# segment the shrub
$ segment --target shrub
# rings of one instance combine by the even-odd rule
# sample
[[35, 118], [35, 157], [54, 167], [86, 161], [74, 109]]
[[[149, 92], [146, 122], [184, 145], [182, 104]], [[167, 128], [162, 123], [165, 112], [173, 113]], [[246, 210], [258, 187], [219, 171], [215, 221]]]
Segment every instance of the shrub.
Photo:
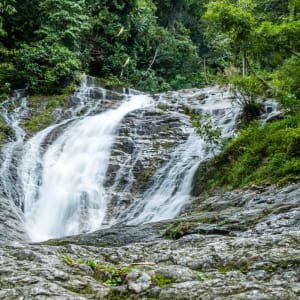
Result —
[[198, 195], [206, 191], [212, 191], [218, 188], [227, 189], [235, 188], [256, 183], [282, 183], [298, 181], [300, 172], [300, 152], [299, 148], [300, 136], [300, 114], [288, 118], [263, 125], [257, 122], [253, 122], [246, 128], [240, 131], [240, 135], [229, 142], [223, 152], [210, 161], [205, 162], [200, 165], [194, 180], [193, 194]]
[[258, 97], [264, 95], [264, 85], [253, 76], [249, 76], [243, 77], [237, 75], [231, 77], [230, 82], [230, 89], [233, 94], [234, 98], [234, 102], [238, 103], [242, 109], [242, 114], [241, 119], [244, 124], [246, 124], [257, 118], [262, 112], [262, 105], [257, 102]]
[[27, 82], [29, 85], [30, 92], [39, 92], [52, 94], [56, 91], [59, 91], [79, 78], [80, 63], [76, 54], [75, 54], [65, 47], [58, 44], [45, 43], [42, 41], [31, 45], [24, 45], [17, 53], [15, 59], [15, 66], [18, 72], [18, 78], [23, 82]]

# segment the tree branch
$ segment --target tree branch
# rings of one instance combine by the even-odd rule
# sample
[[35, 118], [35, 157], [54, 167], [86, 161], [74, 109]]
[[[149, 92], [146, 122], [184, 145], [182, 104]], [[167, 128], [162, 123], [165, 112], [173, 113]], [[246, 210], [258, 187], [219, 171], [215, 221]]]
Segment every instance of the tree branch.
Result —
[[158, 46], [155, 51], [154, 57], [153, 58], [147, 70], [148, 73], [151, 69], [158, 55], [159, 50], [159, 46]]

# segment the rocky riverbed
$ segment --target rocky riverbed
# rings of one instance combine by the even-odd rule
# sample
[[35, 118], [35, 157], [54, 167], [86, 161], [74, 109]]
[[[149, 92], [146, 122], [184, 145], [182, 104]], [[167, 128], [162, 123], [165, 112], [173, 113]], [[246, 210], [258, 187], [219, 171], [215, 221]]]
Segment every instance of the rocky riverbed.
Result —
[[[179, 219], [136, 226], [124, 226], [120, 223], [109, 229], [97, 231], [93, 233], [53, 240], [38, 244], [27, 243], [25, 234], [22, 241], [22, 225], [17, 211], [11, 209], [10, 218], [5, 217], [7, 226], [2, 228], [0, 254], [0, 299], [175, 299], [279, 299], [299, 299], [300, 295], [300, 204], [300, 184], [294, 184], [281, 188], [272, 186], [266, 187], [254, 186], [250, 189], [238, 190], [218, 196], [197, 198], [189, 205]], [[1, 214], [5, 213], [2, 206]]]

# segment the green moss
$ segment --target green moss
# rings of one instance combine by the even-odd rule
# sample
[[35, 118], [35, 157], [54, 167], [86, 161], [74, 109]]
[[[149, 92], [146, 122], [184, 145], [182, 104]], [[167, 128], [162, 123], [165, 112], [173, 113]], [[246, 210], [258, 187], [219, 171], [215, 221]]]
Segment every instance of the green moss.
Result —
[[242, 273], [247, 273], [249, 269], [249, 265], [245, 264], [244, 264], [240, 266], [235, 265], [234, 263], [229, 263], [231, 264], [224, 265], [218, 268], [218, 270], [220, 273], [225, 274], [228, 272], [235, 271], [240, 271]]
[[128, 267], [118, 267], [114, 265], [110, 265], [100, 264], [92, 260], [83, 260], [85, 261], [78, 260], [77, 262], [81, 264], [85, 264], [89, 266], [93, 269], [94, 273], [94, 277], [97, 281], [110, 287], [122, 285], [128, 273], [134, 270], [136, 270], [136, 268], [130, 266]]
[[120, 294], [120, 292], [112, 289], [108, 295], [107, 295], [105, 299], [110, 300], [140, 300], [144, 299], [151, 300], [158, 300], [158, 298], [153, 298], [137, 297], [136, 295], [132, 296], [128, 294]]
[[40, 113], [32, 119], [28, 121], [25, 122], [24, 125], [26, 129], [34, 133], [35, 133], [47, 127], [51, 124], [52, 120], [52, 117], [50, 112], [48, 111], [50, 110], [46, 110]]
[[194, 113], [194, 110], [193, 110], [184, 104], [183, 103], [182, 108], [184, 112], [184, 114], [189, 115], [187, 116], [191, 116], [194, 115], [195, 111]]
[[203, 224], [210, 224], [215, 223], [219, 221], [219, 216], [213, 214], [213, 215], [202, 216], [198, 218], [197, 217], [197, 221]]
[[239, 224], [239, 221], [237, 220], [226, 219], [221, 221], [216, 225], [220, 226], [229, 225], [235, 224]]
[[14, 134], [13, 130], [9, 127], [7, 125], [4, 120], [2, 116], [0, 116], [0, 142], [4, 140], [4, 139], [8, 137], [11, 138], [15, 135]]
[[55, 109], [57, 106], [57, 100], [55, 98], [51, 98], [51, 100], [50, 98], [46, 106], [47, 109]]
[[226, 274], [226, 273], [231, 271], [235, 271], [236, 269], [231, 266], [222, 266], [218, 268], [218, 272], [223, 273], [221, 274]]
[[151, 172], [148, 168], [146, 171], [145, 169], [143, 173], [143, 177], [146, 181], [151, 175]]
[[62, 94], [46, 95], [30, 95], [28, 98], [28, 104], [31, 109], [32, 107], [32, 111], [34, 114], [34, 110], [40, 111], [38, 110], [42, 107], [43, 107], [50, 110], [53, 110], [59, 107], [64, 107], [67, 97], [74, 93], [75, 87], [73, 87], [75, 86], [69, 87], [64, 90], [63, 90]]
[[139, 270], [136, 268], [131, 266], [125, 267], [118, 267], [118, 266], [99, 263], [93, 260], [89, 260], [75, 259], [72, 258], [68, 255], [63, 255], [61, 259], [65, 263], [70, 266], [73, 267], [84, 264], [90, 267], [94, 272], [94, 279], [100, 283], [105, 285], [109, 287], [113, 287], [117, 286], [122, 285], [128, 273], [134, 270]]
[[208, 281], [206, 280], [210, 280], [210, 278], [205, 274], [201, 272], [198, 274], [198, 276], [199, 280], [203, 282]]
[[240, 272], [244, 273], [244, 274], [248, 272], [249, 266], [247, 265], [243, 265], [239, 268]]
[[168, 104], [162, 103], [161, 102], [157, 104], [157, 108], [159, 108], [161, 110], [166, 111], [168, 106], [166, 105]]
[[193, 224], [186, 222], [177, 222], [169, 225], [163, 235], [164, 238], [173, 239], [178, 239], [183, 236], [186, 235], [193, 226]]
[[267, 265], [262, 269], [268, 273], [272, 273], [276, 271], [279, 267], [277, 264], [270, 264], [272, 265]]
[[66, 255], [62, 256], [62, 261], [66, 263], [67, 265], [72, 266], [74, 265], [74, 262], [70, 256]]
[[52, 119], [52, 115], [54, 111], [58, 108], [64, 108], [66, 104], [66, 100], [74, 91], [76, 87], [75, 85], [71, 85], [62, 90], [60, 94], [48, 95], [30, 95], [28, 98], [28, 106], [30, 110], [30, 119], [24, 122], [23, 126], [24, 126], [26, 130], [32, 133], [35, 133], [45, 128], [51, 124], [53, 120]]
[[79, 294], [84, 294], [82, 295], [91, 294], [94, 292], [91, 286], [89, 285], [88, 285], [83, 288], [79, 290]]
[[159, 140], [155, 140], [153, 144], [154, 151], [155, 150], [159, 150], [161, 146], [161, 142]]
[[139, 183], [140, 181], [141, 186], [145, 185], [151, 177], [153, 173], [153, 170], [150, 168], [146, 169], [145, 169], [140, 173], [139, 174], [137, 180]]
[[90, 285], [89, 284], [83, 287], [70, 287], [66, 286], [65, 288], [74, 293], [80, 294], [82, 295], [86, 295], [93, 294], [94, 292], [94, 291]]
[[166, 286], [170, 285], [176, 281], [172, 280], [174, 279], [168, 278], [158, 273], [152, 276], [151, 277], [152, 282], [161, 288]]

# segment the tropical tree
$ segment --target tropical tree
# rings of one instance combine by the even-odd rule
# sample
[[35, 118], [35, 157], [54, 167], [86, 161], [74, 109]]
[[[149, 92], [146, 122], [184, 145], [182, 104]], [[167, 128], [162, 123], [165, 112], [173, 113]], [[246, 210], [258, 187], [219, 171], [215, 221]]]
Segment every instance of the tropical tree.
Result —
[[75, 1], [67, 0], [43, 0], [40, 2], [41, 14], [41, 27], [38, 32], [40, 37], [50, 42], [57, 42], [73, 51], [79, 51], [81, 46], [80, 42], [81, 42], [83, 33], [89, 28], [88, 23], [88, 18], [85, 14], [84, 6], [85, 4], [84, 0]]
[[10, 61], [11, 51], [7, 48], [3, 42], [7, 34], [4, 28], [3, 23], [3, 19], [5, 16], [9, 16], [13, 15], [16, 11], [14, 6], [16, 1], [12, 0], [9, 0], [7, 1], [1, 1], [0, 4], [0, 99], [10, 90], [11, 84], [11, 79], [13, 78], [15, 71], [14, 67]]
[[235, 64], [240, 65], [239, 61], [242, 61], [242, 72], [244, 77], [246, 74], [246, 60], [252, 45], [255, 40], [253, 36], [253, 32], [256, 24], [256, 21], [252, 13], [255, 7], [255, 3], [251, 0], [239, 0], [235, 2], [228, 0], [219, 0], [208, 3], [207, 10], [203, 17], [206, 27], [206, 31], [205, 33], [211, 47], [219, 52], [222, 57], [222, 61], [228, 62], [231, 64]]

